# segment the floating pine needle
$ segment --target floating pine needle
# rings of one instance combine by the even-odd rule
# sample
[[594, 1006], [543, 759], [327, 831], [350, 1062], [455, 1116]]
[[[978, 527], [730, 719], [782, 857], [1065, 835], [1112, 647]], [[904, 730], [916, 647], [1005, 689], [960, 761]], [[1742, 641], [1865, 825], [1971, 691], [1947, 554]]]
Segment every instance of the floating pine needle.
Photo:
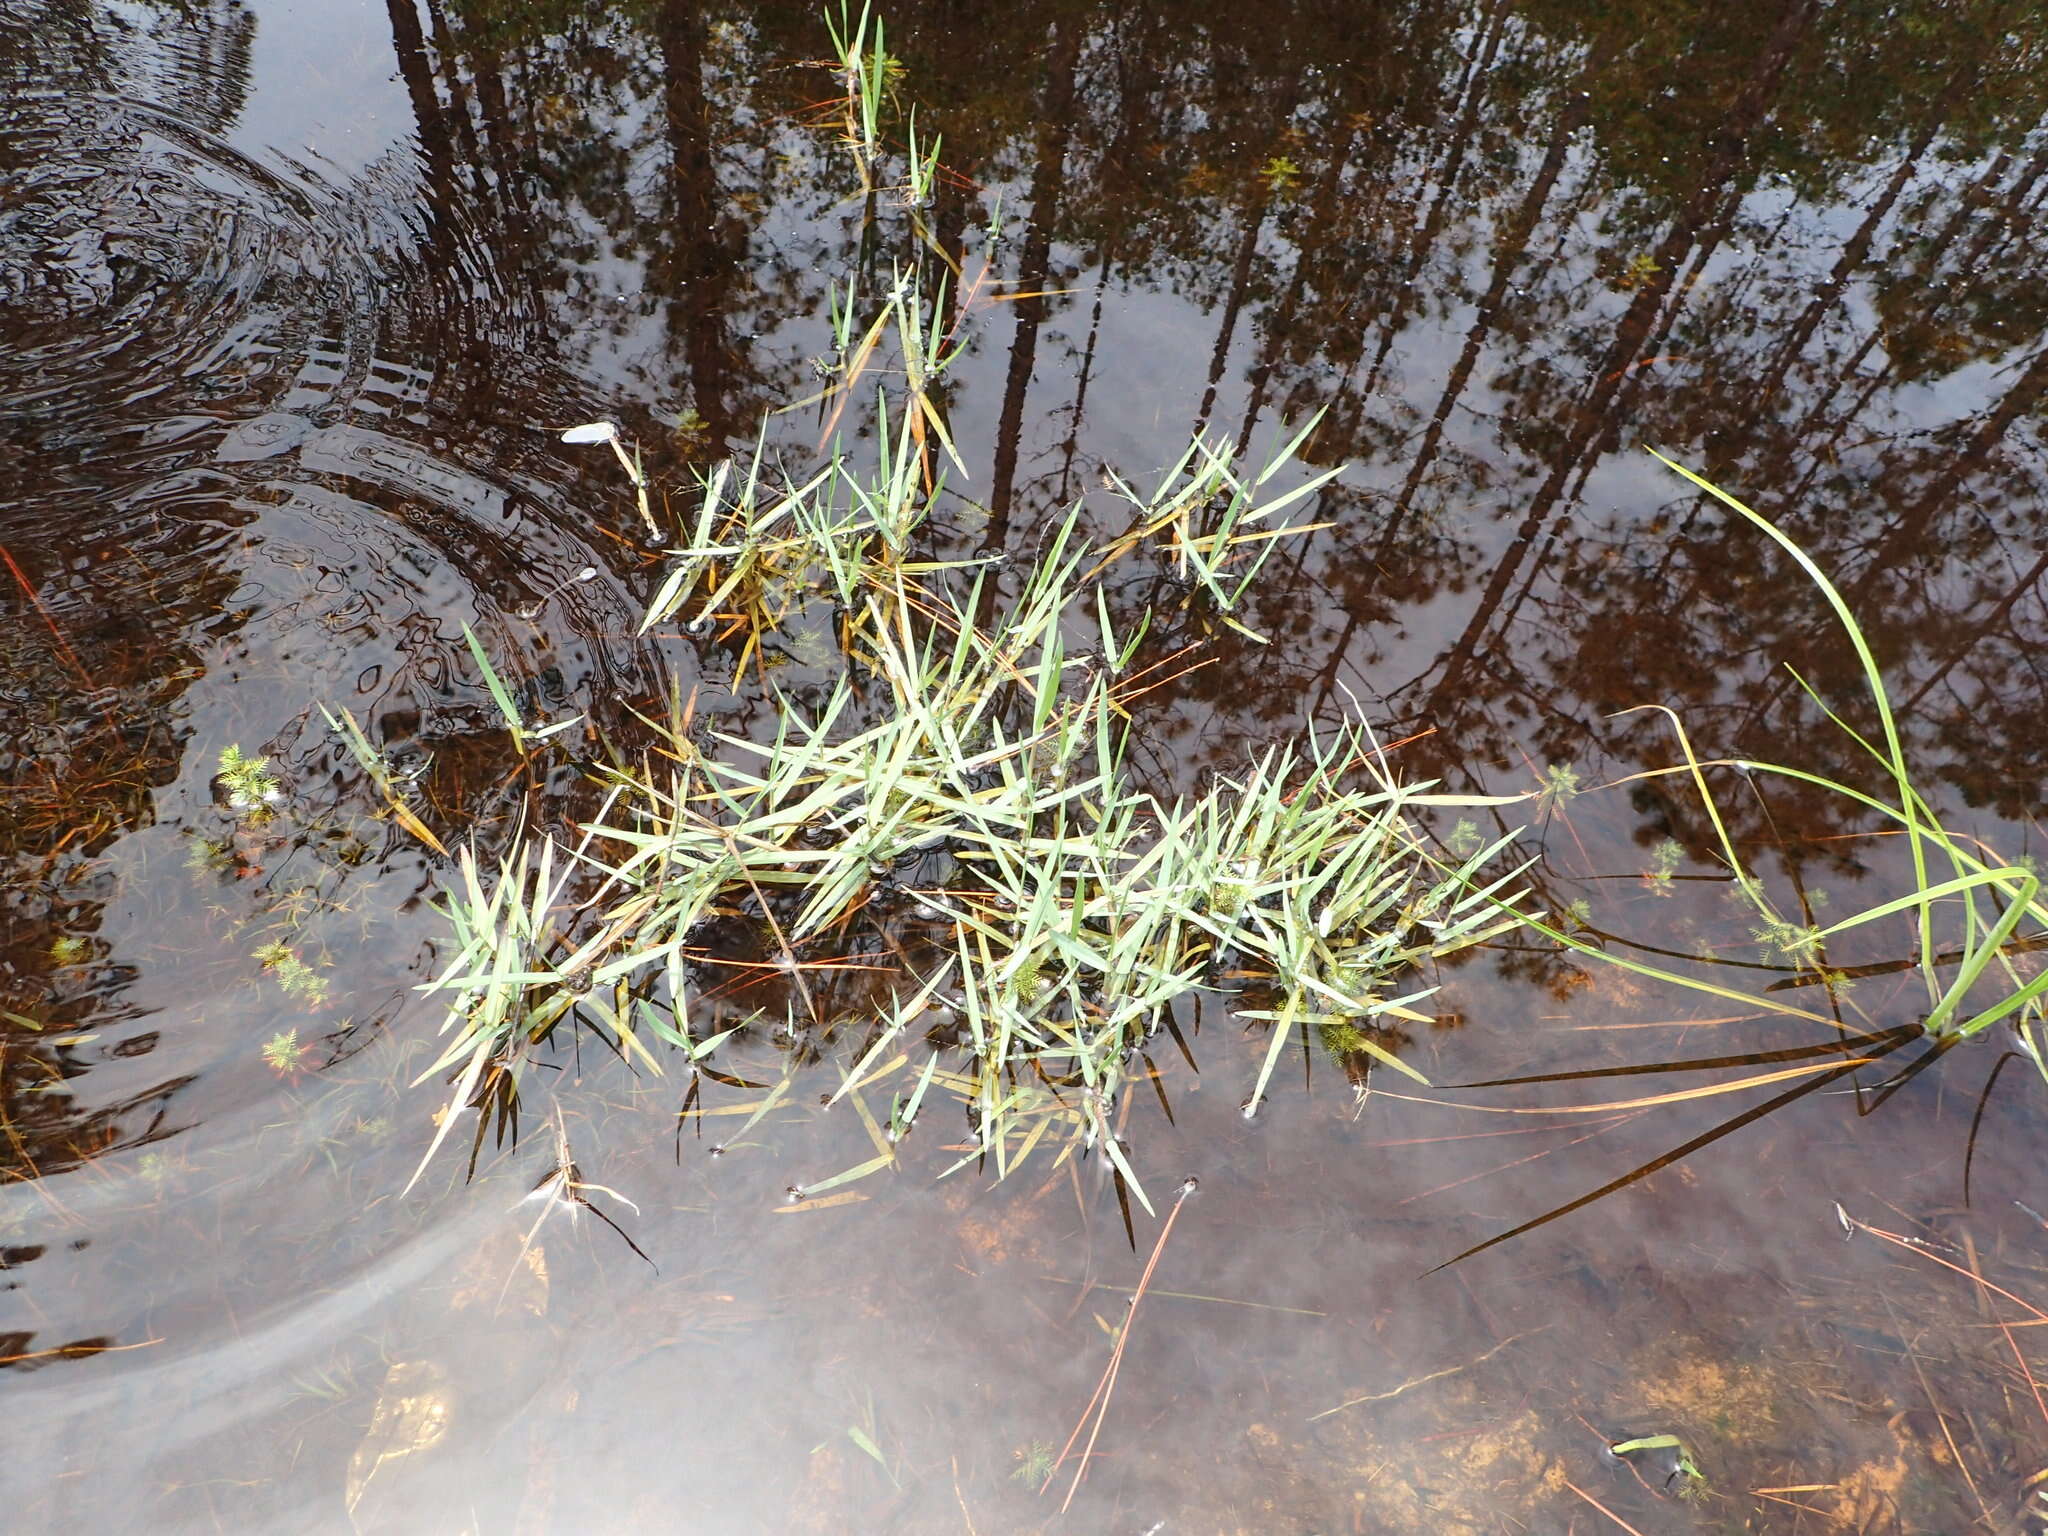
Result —
[[1356, 1397], [1310, 1416], [1306, 1422], [1313, 1423], [1354, 1407], [1391, 1400], [1415, 1388], [1456, 1375], [1478, 1366], [1520, 1340], [1545, 1331], [1554, 1324], [1544, 1324], [1536, 1328], [1523, 1331], [1501, 1341], [1472, 1360], [1415, 1378], [1387, 1391]]
[[[1322, 1311], [1205, 1294], [1154, 1289], [1146, 1293], [1154, 1297], [1192, 1301], [1303, 1316], [1326, 1317], [1330, 1314]], [[1112, 1285], [1097, 1281], [1076, 1280], [1060, 1276], [1048, 1275], [1043, 1277], [1050, 1283], [1081, 1287], [1085, 1290], [1102, 1290], [1127, 1295], [1134, 1294], [1134, 1287]]]
[[1628, 1532], [1630, 1536], [1643, 1536], [1643, 1534], [1588, 1493], [1565, 1478], [1564, 1485], [1602, 1514], [1606, 1516], [1623, 1531]]
[[1060, 1511], [1066, 1513], [1085, 1473], [1107, 1412], [1122, 1359], [1142, 1299], [1185, 1200], [1197, 1187], [1197, 1180], [1190, 1176], [1179, 1186], [1173, 1206], [1131, 1298], [1123, 1324], [1116, 1332], [1115, 1348], [1093, 1396], [1038, 1490], [1043, 1494], [1074, 1445], [1092, 1409], [1096, 1417]]
[[0, 546], [0, 559], [4, 561], [19, 587], [48, 629], [59, 651], [88, 690], [94, 687], [93, 679], [68, 642], [61, 629], [12, 555], [4, 546]]
[[163, 1342], [161, 1336], [128, 1344], [115, 1345], [96, 1339], [81, 1340], [42, 1350], [0, 1355], [0, 1368], [63, 1359], [84, 1359], [102, 1354], [122, 1352], [154, 1346]]
[[1926, 1244], [1900, 1234], [1873, 1227], [1850, 1215], [1843, 1206], [1836, 1202], [1835, 1211], [1838, 1221], [1848, 1234], [1865, 1233], [1928, 1259], [1968, 1279], [1981, 1288], [2005, 1299], [2027, 1312], [2039, 1323], [2048, 1324], [2048, 1314], [1985, 1278], [1932, 1252]]
[[[1871, 1064], [1906, 1041], [1902, 1040], [1876, 1054], [1759, 1074], [1733, 1081], [1621, 1101], [1593, 1101], [1563, 1105], [1510, 1106], [1463, 1104], [1379, 1090], [1381, 1096], [1412, 1102], [1439, 1104], [1475, 1112], [1518, 1115], [1556, 1115], [1619, 1112], [1713, 1097], [1823, 1072], [1838, 1076], [1843, 1070]], [[1913, 1026], [1910, 1033], [1918, 1034], [1917, 1026]]]

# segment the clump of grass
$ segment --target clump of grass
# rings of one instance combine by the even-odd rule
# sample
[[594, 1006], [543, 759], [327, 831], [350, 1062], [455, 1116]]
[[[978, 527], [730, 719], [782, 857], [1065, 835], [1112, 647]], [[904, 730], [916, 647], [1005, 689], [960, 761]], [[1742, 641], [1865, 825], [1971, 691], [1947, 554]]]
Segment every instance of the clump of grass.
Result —
[[[351, 712], [343, 708], [339, 716], [322, 706], [320, 711], [331, 729], [342, 737], [349, 750], [385, 802], [390, 814], [415, 837], [446, 857], [448, 852], [438, 836], [425, 824], [404, 798], [405, 782], [392, 769], [384, 754], [372, 745]], [[515, 728], [515, 740], [522, 728], [516, 709], [511, 708], [509, 693], [504, 693], [502, 681], [496, 679], [472, 634], [467, 636], [486, 670], [487, 683], [495, 683], [494, 697], [502, 693], [501, 710], [510, 710], [509, 722]]]
[[864, 193], [874, 190], [877, 165], [883, 151], [881, 120], [883, 106], [901, 73], [901, 64], [885, 51], [883, 24], [864, 1], [856, 18], [845, 0], [841, 0], [836, 16], [828, 9], [825, 16], [835, 55], [833, 66], [843, 86], [842, 138], [860, 174]]
[[1232, 616], [1283, 537], [1314, 532], [1331, 525], [1323, 523], [1265, 527], [1266, 520], [1307, 499], [1341, 471], [1340, 465], [1306, 478], [1283, 492], [1261, 492], [1294, 459], [1321, 419], [1318, 412], [1266, 466], [1250, 476], [1241, 474], [1227, 450], [1198, 435], [1149, 496], [1141, 495], [1111, 471], [1111, 487], [1138, 511], [1129, 528], [1104, 549], [1097, 571], [1144, 543], [1160, 543], [1180, 580], [1206, 595], [1223, 623], [1243, 637], [1263, 645], [1264, 639]]
[[[572, 1014], [609, 1034], [621, 1054], [656, 1072], [677, 1051], [696, 1071], [734, 1030], [706, 1026], [693, 968], [714, 961], [706, 929], [751, 928], [770, 959], [760, 969], [788, 987], [784, 1032], [826, 1027], [803, 957], [827, 945], [858, 949], [876, 979], [856, 1058], [839, 1085], [874, 1137], [875, 1158], [791, 1193], [800, 1201], [890, 1165], [932, 1088], [964, 1100], [973, 1134], [963, 1158], [1007, 1172], [1043, 1146], [1100, 1150], [1141, 1203], [1146, 1200], [1117, 1132], [1131, 1063], [1192, 992], [1219, 993], [1267, 1040], [1245, 1106], [1253, 1114], [1290, 1039], [1337, 1030], [1357, 1057], [1408, 1073], [1374, 1022], [1422, 1019], [1426, 964], [1516, 925], [1518, 894], [1478, 873], [1506, 839], [1438, 861], [1414, 825], [1419, 807], [1524, 798], [1435, 796], [1395, 779], [1362, 721], [1269, 749], [1197, 795], [1164, 800], [1136, 789], [1126, 765], [1131, 707], [1189, 663], [1181, 654], [1139, 666], [1149, 613], [1116, 629], [1102, 573], [1142, 548], [1163, 554], [1201, 619], [1259, 642], [1238, 612], [1280, 539], [1324, 526], [1282, 521], [1337, 472], [1303, 473], [1296, 458], [1315, 421], [1255, 469], [1200, 437], [1148, 493], [1111, 479], [1130, 511], [1121, 533], [1091, 548], [1076, 511], [1054, 527], [1013, 593], [988, 561], [920, 561], [917, 539], [948, 465], [964, 474], [938, 394], [977, 290], [944, 302], [960, 270], [917, 221], [939, 175], [938, 142], [911, 124], [905, 202], [942, 275], [920, 253], [867, 301], [854, 277], [832, 293], [835, 352], [819, 361], [827, 443], [863, 381], [873, 380], [876, 465], [857, 471], [837, 454], [808, 478], [781, 476], [756, 452], [713, 468], [641, 626], [737, 645], [736, 685], [779, 638], [830, 636], [839, 676], [821, 695], [779, 699], [777, 734], [767, 743], [695, 728], [692, 707], [674, 700], [643, 760], [603, 770], [609, 793], [575, 846], [519, 836], [488, 876], [463, 849], [460, 886], [446, 901], [454, 953], [427, 991], [447, 999], [446, 1045], [427, 1075], [456, 1071], [453, 1106], [498, 1104], [501, 1129], [528, 1053]], [[898, 68], [870, 11], [843, 3], [828, 21], [843, 100], [832, 108], [872, 212], [883, 152], [882, 116]], [[475, 635], [469, 648], [522, 753], [543, 748], [553, 727], [529, 728]], [[856, 1091], [912, 1063], [922, 1061], [909, 1097], [896, 1093], [884, 1128]], [[646, 478], [610, 423], [590, 423], [564, 440], [609, 446], [646, 506]], [[768, 1090], [724, 1151], [783, 1099], [788, 1079]]]
[[[1420, 965], [1515, 925], [1504, 881], [1476, 877], [1499, 843], [1448, 867], [1435, 862], [1411, 819], [1421, 805], [1474, 802], [1398, 783], [1362, 722], [1266, 751], [1201, 794], [1164, 801], [1132, 788], [1126, 768], [1128, 706], [1161, 680], [1159, 667], [1133, 670], [1137, 636], [1116, 634], [1095, 575], [1138, 542], [1129, 535], [1091, 550], [1070, 514], [1006, 605], [986, 568], [913, 563], [905, 554], [923, 506], [894, 456], [874, 479], [856, 478], [841, 460], [804, 485], [765, 495], [760, 469], [711, 476], [693, 537], [649, 608], [649, 625], [678, 612], [743, 633], [751, 648], [799, 609], [824, 601], [839, 611], [844, 670], [823, 705], [807, 713], [787, 699], [772, 742], [693, 732], [685, 712], [654, 726], [660, 750], [636, 770], [614, 769], [607, 803], [575, 852], [521, 843], [488, 889], [465, 852], [463, 888], [448, 902], [458, 953], [430, 989], [453, 997], [440, 1069], [465, 1061], [459, 1099], [579, 1006], [657, 1070], [636, 1024], [695, 1058], [688, 966], [707, 918], [750, 915], [808, 1011], [816, 1012], [797, 955], [806, 946], [865, 924], [897, 962], [850, 1086], [897, 1044], [939, 1032], [961, 1043], [926, 1079], [966, 1099], [975, 1136], [966, 1157], [1008, 1171], [1048, 1137], [1102, 1150], [1143, 1204], [1145, 1197], [1112, 1124], [1132, 1056], [1193, 990], [1224, 991], [1269, 1040], [1246, 1105], [1255, 1112], [1286, 1043], [1307, 1028], [1422, 1018]], [[1171, 517], [1140, 499], [1134, 526], [1165, 533], [1229, 605], [1244, 591], [1231, 559], [1262, 562], [1271, 534], [1250, 531], [1299, 492], [1261, 496], [1300, 440], [1247, 476], [1205, 451], [1203, 483], [1232, 504], [1220, 528], [1190, 536], [1185, 493], [1169, 475]], [[566, 915], [566, 882], [578, 869], [597, 882], [577, 924]], [[1359, 1052], [1415, 1075], [1369, 1031], [1353, 1031]], [[1093, 618], [1098, 645], [1077, 651], [1068, 629]], [[643, 982], [665, 980], [668, 1008], [647, 1004]], [[898, 874], [928, 868], [927, 882], [905, 892]]]

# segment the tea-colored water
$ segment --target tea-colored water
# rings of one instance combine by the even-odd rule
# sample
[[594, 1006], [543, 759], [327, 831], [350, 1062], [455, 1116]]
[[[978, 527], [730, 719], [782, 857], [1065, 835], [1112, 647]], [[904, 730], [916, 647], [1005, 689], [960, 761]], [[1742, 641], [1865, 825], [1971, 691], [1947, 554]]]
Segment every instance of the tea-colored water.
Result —
[[[1417, 773], [1501, 791], [1569, 784], [1528, 805], [1543, 897], [1626, 942], [1770, 965], [1698, 838], [1683, 796], [1594, 786], [1676, 759], [1645, 702], [1677, 709], [1703, 750], [1863, 774], [1781, 664], [1854, 709], [1855, 676], [1799, 574], [1751, 532], [1690, 498], [1636, 446], [1651, 443], [1777, 516], [1837, 576], [1881, 649], [1916, 761], [1959, 824], [2024, 855], [2043, 799], [2042, 435], [2047, 168], [2041, 21], [2029, 8], [1580, 6], [965, 7], [904, 1], [885, 17], [921, 131], [944, 135], [929, 209], [870, 203], [823, 112], [829, 36], [809, 6], [0, 5], [0, 1360], [12, 1372], [5, 1500], [13, 1530], [2016, 1533], [2048, 1460], [2043, 1099], [2024, 1062], [2007, 1071], [1962, 1164], [1995, 1045], [1955, 1052], [1867, 1117], [1844, 1081], [1556, 1222], [1431, 1274], [1458, 1251], [1565, 1203], [1770, 1094], [1604, 1113], [1506, 1114], [1695, 1086], [1710, 1075], [1413, 1093], [1383, 1072], [1363, 1092], [1319, 1047], [1293, 1048], [1268, 1104], [1240, 1109], [1267, 1043], [1214, 1005], [1149, 1059], [1160, 1080], [1129, 1097], [1131, 1156], [1164, 1213], [1188, 1173], [1201, 1183], [1176, 1222], [1126, 1347], [1116, 1396], [1071, 1512], [1034, 1476], [1086, 1405], [1161, 1225], [1139, 1211], [1130, 1237], [1100, 1158], [941, 1179], [967, 1128], [947, 1107], [906, 1142], [902, 1169], [789, 1203], [872, 1152], [859, 1119], [791, 1042], [750, 1033], [727, 1071], [798, 1090], [742, 1137], [758, 1089], [653, 1075], [559, 1036], [515, 1144], [486, 1139], [465, 1180], [470, 1122], [414, 1189], [446, 1085], [414, 1081], [440, 1016], [415, 990], [447, 951], [430, 903], [454, 864], [390, 816], [316, 706], [348, 708], [441, 838], [502, 848], [521, 816], [559, 830], [589, 809], [571, 754], [522, 768], [461, 636], [472, 625], [515, 683], [524, 710], [614, 739], [673, 688], [741, 734], [773, 729], [735, 645], [637, 637], [661, 565], [608, 456], [558, 444], [549, 428], [618, 418], [645, 448], [657, 486], [746, 446], [765, 416], [819, 387], [830, 282], [928, 253], [912, 213], [982, 283], [953, 299], [968, 349], [940, 402], [968, 465], [934, 515], [943, 544], [1033, 553], [1046, 524], [1110, 470], [1142, 482], [1193, 430], [1260, 453], [1324, 411], [1305, 452], [1346, 466], [1251, 599], [1269, 645], [1205, 639], [1164, 571], [1132, 565], [1111, 586], [1121, 616], [1156, 609], [1210, 664], [1146, 701], [1138, 761], [1161, 790], [1193, 786], [1356, 699]], [[1448, 973], [1402, 1055], [1437, 1084], [1773, 1049], [1813, 1038], [1533, 942], [1477, 955]], [[1833, 804], [1779, 787], [1729, 801], [1738, 834], [1784, 886], [1837, 909], [1895, 887], [1895, 853]], [[650, 1263], [592, 1216], [524, 1200], [556, 1163], [556, 1105], [582, 1179]], [[283, 798], [267, 820], [241, 815], [214, 781], [230, 744], [270, 757]], [[1908, 1023], [1925, 1001], [1893, 974], [1855, 991], [1858, 1016]], [[792, 468], [815, 455], [829, 407], [766, 417]], [[1707, 1475], [1683, 1502], [1669, 1450], [1617, 1461], [1610, 1442], [1676, 1435]], [[800, 696], [817, 667], [797, 646], [771, 650], [774, 680]], [[1646, 879], [1667, 836], [1687, 844], [1670, 882]]]

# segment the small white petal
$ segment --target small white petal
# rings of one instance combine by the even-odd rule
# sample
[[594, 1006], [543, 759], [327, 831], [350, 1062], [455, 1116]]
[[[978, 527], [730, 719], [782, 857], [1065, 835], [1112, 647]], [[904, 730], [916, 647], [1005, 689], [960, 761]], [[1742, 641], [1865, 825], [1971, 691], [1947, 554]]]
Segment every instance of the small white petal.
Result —
[[608, 421], [600, 421], [573, 427], [562, 431], [560, 435], [562, 442], [574, 444], [611, 443], [617, 439], [619, 430], [615, 423]]

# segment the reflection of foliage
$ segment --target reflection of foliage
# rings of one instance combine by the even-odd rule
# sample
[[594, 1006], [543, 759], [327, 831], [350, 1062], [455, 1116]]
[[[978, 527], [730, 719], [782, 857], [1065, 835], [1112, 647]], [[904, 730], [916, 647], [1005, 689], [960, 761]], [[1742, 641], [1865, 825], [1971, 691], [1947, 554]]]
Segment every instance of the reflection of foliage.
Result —
[[[952, 252], [1002, 204], [1046, 226], [1044, 246], [990, 247], [997, 275], [1022, 287], [1060, 286], [1051, 251], [1097, 252], [1120, 282], [1171, 290], [1220, 320], [1218, 363], [1244, 350], [1227, 325], [1254, 315], [1258, 340], [1240, 443], [1264, 420], [1327, 408], [1314, 452], [1371, 466], [1324, 495], [1339, 522], [1301, 569], [1317, 600], [1268, 593], [1246, 622], [1275, 643], [1257, 658], [1226, 652], [1182, 696], [1229, 707], [1253, 729], [1285, 729], [1306, 693], [1320, 712], [1343, 671], [1386, 672], [1384, 620], [1436, 596], [1477, 595], [1470, 652], [1493, 657], [1483, 676], [1453, 647], [1443, 674], [1405, 692], [1457, 760], [1498, 759], [1533, 732], [1562, 760], [1585, 752], [1583, 734], [1559, 720], [1520, 721], [1522, 708], [1647, 696], [1706, 703], [1719, 680], [1751, 677], [1762, 644], [1805, 631], [1810, 614], [1775, 581], [1737, 582], [1725, 541], [1687, 525], [1654, 542], [1631, 516], [1611, 530], [1551, 515], [1618, 439], [1713, 440], [1750, 482], [1798, 485], [1839, 544], [1868, 525], [1856, 486], [1960, 505], [1926, 434], [1862, 432], [1904, 386], [2023, 351], [2043, 323], [2027, 170], [2048, 87], [2022, 62], [2041, 41], [2031, 12], [1994, 26], [1928, 0], [1893, 8], [1568, 7], [1543, 2], [1468, 28], [1445, 8], [1402, 5], [1351, 39], [1333, 39], [1312, 7], [1246, 14], [1200, 4], [1171, 18], [1087, 3], [1059, 7], [1053, 51], [1042, 24], [1012, 6], [961, 19], [928, 0], [888, 5], [889, 54], [915, 85], [921, 134], [942, 133], [947, 154], [928, 228]], [[742, 25], [683, 12], [468, 2], [450, 7], [442, 96], [469, 103], [484, 142], [523, 144], [541, 195], [518, 218], [476, 223], [534, 231], [500, 266], [531, 265], [557, 314], [548, 331], [593, 349], [628, 334], [593, 252], [639, 261], [650, 282], [628, 368], [649, 405], [695, 418], [669, 451], [700, 463], [768, 406], [805, 392], [804, 359], [826, 356], [821, 280], [886, 248], [859, 220], [834, 230], [814, 217], [858, 186], [815, 108], [818, 74], [767, 67], [828, 49], [811, 7], [764, 12]], [[1928, 670], [1953, 665], [1962, 697], [2021, 699], [2032, 685], [1992, 652], [1939, 648], [2002, 600], [1990, 575], [2019, 534], [2022, 483], [1997, 527], [1925, 546], [1952, 549], [1956, 579], [1911, 593], [1895, 627]], [[1972, 795], [2024, 806], [2040, 773], [2010, 775], [2013, 753], [1976, 749], [1946, 769]], [[1443, 384], [1398, 375], [1447, 316], [1471, 310], [1468, 357]], [[1786, 183], [1806, 202], [1870, 215], [1847, 245], [1771, 211]], [[576, 123], [489, 121], [508, 76], [533, 100], [584, 103]], [[1493, 51], [1458, 119], [1443, 113], [1444, 81]], [[1531, 521], [1497, 567], [1482, 523], [1499, 515]], [[1931, 744], [1952, 738], [1939, 691], [1919, 728]], [[1051, 478], [1018, 490], [1042, 514], [1068, 491]], [[1126, 616], [1157, 598], [1133, 578], [1112, 593]], [[1741, 702], [1753, 734], [1767, 740], [1776, 719], [1754, 696]], [[1016, 401], [1025, 423], [1065, 421], [1063, 404]], [[1648, 740], [1627, 726], [1593, 730], [1623, 756]], [[1852, 416], [1867, 444], [1847, 471], [1834, 470]], [[1977, 729], [2016, 739], [2022, 721], [1979, 709]], [[1588, 296], [1584, 278], [1626, 264], [1616, 291]], [[1498, 425], [1460, 436], [1458, 413], [1477, 409]], [[1875, 358], [1874, 399], [1845, 377]]]

